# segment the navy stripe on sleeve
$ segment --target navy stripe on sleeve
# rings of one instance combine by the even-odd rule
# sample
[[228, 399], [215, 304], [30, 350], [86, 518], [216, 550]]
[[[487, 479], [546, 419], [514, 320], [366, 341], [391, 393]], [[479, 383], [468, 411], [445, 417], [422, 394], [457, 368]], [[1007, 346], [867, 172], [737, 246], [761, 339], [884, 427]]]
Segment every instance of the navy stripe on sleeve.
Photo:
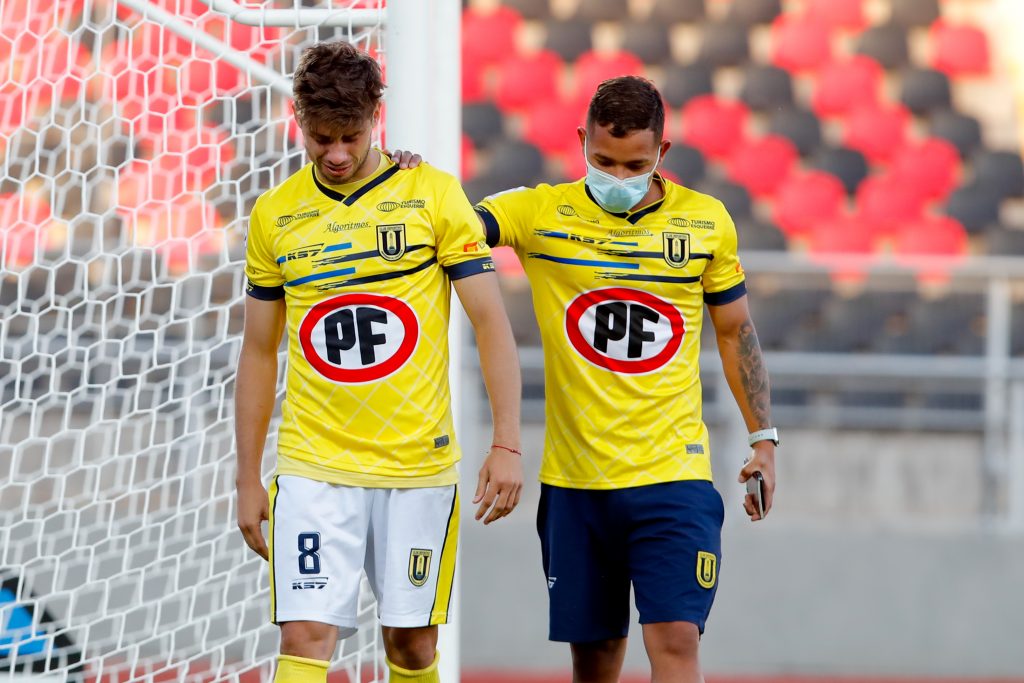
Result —
[[492, 248], [498, 245], [500, 241], [500, 229], [497, 220], [491, 212], [483, 206], [478, 205], [474, 207], [483, 221], [485, 229], [485, 236], [487, 245]]
[[451, 280], [458, 280], [470, 276], [488, 272], [495, 272], [495, 266], [493, 260], [489, 257], [485, 257], [460, 263], [444, 268], [447, 275]]
[[266, 301], [273, 301], [281, 299], [285, 297], [285, 291], [283, 286], [260, 286], [247, 279], [246, 293], [253, 298]]
[[739, 299], [747, 293], [745, 285], [745, 282], [741, 282], [736, 285], [720, 292], [704, 292], [704, 302], [709, 305], [722, 305], [727, 304]]

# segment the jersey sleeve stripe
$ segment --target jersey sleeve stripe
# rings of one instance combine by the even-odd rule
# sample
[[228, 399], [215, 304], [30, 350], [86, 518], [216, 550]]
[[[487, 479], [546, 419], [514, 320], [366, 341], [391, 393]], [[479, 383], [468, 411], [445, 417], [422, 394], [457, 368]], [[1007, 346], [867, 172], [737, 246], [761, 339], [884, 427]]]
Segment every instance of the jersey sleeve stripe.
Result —
[[493, 260], [489, 257], [487, 257], [458, 263], [444, 268], [450, 280], [458, 280], [470, 276], [488, 272], [493, 272], [495, 268]]
[[285, 297], [284, 287], [282, 285], [274, 286], [261, 286], [257, 285], [250, 280], [247, 281], [246, 293], [250, 296], [256, 299], [268, 301], [272, 301], [281, 299]]
[[485, 230], [486, 242], [489, 247], [497, 247], [500, 241], [500, 228], [496, 218], [486, 207], [476, 205], [475, 210], [483, 221]]
[[740, 282], [732, 287], [720, 292], [705, 292], [704, 297], [705, 303], [709, 305], [722, 305], [730, 303], [740, 298], [746, 294], [745, 282]]

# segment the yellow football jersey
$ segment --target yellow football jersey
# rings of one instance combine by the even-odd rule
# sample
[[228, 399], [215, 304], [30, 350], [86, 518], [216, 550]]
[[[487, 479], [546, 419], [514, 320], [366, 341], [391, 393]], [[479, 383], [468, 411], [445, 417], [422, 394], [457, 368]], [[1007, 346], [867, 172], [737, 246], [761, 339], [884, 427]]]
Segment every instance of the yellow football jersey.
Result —
[[309, 164], [258, 199], [251, 214], [246, 253], [247, 294], [263, 300], [286, 298], [288, 351], [286, 394], [278, 440], [278, 474], [291, 474], [340, 484], [395, 487], [449, 484], [457, 480], [454, 464], [460, 456], [453, 429], [448, 379], [448, 328], [451, 280], [494, 270], [490, 254], [472, 207], [455, 178], [427, 165], [403, 172], [385, 156], [371, 177], [345, 186], [332, 187], [322, 184]]
[[738, 259], [736, 229], [721, 201], [659, 178], [666, 192], [662, 200], [633, 213], [611, 214], [598, 207], [583, 182], [511, 190], [487, 198], [476, 208], [484, 223], [489, 243], [514, 247], [528, 276], [545, 354], [546, 436], [540, 481], [556, 486], [591, 489], [618, 488], [689, 479], [712, 480], [708, 436], [703, 420], [698, 358], [704, 304], [725, 304], [745, 295], [744, 274]]

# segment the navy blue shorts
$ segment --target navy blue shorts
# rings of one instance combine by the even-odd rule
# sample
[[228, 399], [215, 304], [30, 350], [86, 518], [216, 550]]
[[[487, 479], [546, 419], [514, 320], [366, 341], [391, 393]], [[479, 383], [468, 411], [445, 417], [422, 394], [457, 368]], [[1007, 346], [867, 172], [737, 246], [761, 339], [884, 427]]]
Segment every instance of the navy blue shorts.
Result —
[[543, 484], [537, 522], [542, 548], [542, 559], [549, 589], [549, 640], [567, 642], [585, 642], [626, 637], [629, 624], [629, 596], [632, 583], [641, 624], [677, 621], [695, 623], [702, 634], [715, 596], [721, 557], [721, 529], [725, 511], [721, 496], [709, 481], [681, 481], [614, 490], [588, 490], [563, 488]]

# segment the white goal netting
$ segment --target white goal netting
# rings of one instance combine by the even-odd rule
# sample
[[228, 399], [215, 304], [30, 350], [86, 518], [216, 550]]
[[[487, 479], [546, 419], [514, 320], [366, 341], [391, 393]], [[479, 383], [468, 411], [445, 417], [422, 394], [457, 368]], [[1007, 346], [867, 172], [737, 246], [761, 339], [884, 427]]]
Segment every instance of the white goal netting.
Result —
[[[246, 548], [235, 525], [232, 394], [243, 312], [243, 237], [249, 211], [258, 194], [297, 169], [304, 161], [287, 99], [268, 86], [258, 67], [290, 75], [300, 49], [319, 39], [345, 38], [380, 57], [380, 25], [368, 28], [276, 28], [235, 24], [196, 0], [159, 0], [156, 4], [185, 26], [185, 36], [115, 0], [0, 0], [0, 154], [3, 158], [0, 202], [0, 682], [32, 674], [67, 681], [267, 681], [278, 646], [278, 631], [268, 623], [268, 579], [265, 563]], [[364, 629], [340, 648], [335, 664], [354, 682], [383, 679], [372, 598], [364, 592]], [[317, 7], [376, 9], [379, 0], [337, 1]], [[223, 58], [230, 53], [250, 61], [256, 71]], [[264, 472], [272, 470], [274, 443], [268, 443]]]

